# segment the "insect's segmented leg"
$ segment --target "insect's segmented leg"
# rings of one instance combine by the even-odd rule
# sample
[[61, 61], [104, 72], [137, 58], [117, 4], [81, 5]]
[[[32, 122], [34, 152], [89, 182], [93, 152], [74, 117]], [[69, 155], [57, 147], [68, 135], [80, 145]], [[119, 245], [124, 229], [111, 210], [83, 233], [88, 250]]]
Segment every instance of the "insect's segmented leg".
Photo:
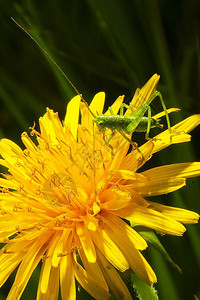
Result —
[[165, 113], [167, 124], [169, 132], [171, 133], [171, 127], [169, 117], [165, 103], [161, 93], [160, 92], [156, 90], [151, 97], [146, 103], [147, 105], [151, 105], [150, 104], [155, 98], [156, 97], [158, 96], [160, 99], [163, 109]]
[[109, 143], [112, 138], [113, 138], [116, 133], [116, 131], [112, 131], [112, 132], [108, 138], [106, 140], [106, 145], [112, 146], [109, 144]]
[[123, 111], [124, 107], [128, 109], [132, 110], [133, 106], [134, 105], [128, 105], [124, 103], [122, 103], [120, 107], [120, 115], [123, 116], [124, 114], [124, 113]]
[[[124, 103], [122, 103], [120, 107], [120, 116], [123, 116], [124, 114], [123, 109], [124, 111], [124, 107], [128, 109], [132, 110], [132, 105], [128, 105]], [[111, 115], [115, 115], [111, 107], [108, 107], [108, 109]]]
[[108, 109], [111, 115], [114, 115], [114, 113], [111, 107], [108, 107]]
[[156, 91], [157, 96], [159, 97], [164, 111], [165, 113], [167, 124], [169, 132], [171, 133], [171, 127], [169, 117], [165, 103], [161, 93], [158, 91]]
[[151, 108], [149, 105], [148, 112], [148, 119], [147, 130], [145, 135], [145, 139], [148, 140], [149, 139], [149, 135], [151, 127]]
[[131, 145], [135, 147], [135, 148], [140, 154], [142, 158], [143, 161], [144, 159], [144, 158], [143, 154], [139, 148], [136, 142], [133, 142], [130, 138], [125, 135], [127, 134], [123, 134], [125, 133], [120, 131], [119, 132]]
[[112, 131], [112, 132], [109, 137], [105, 140], [106, 145], [110, 148], [112, 152], [111, 153], [113, 157], [113, 146], [110, 144], [109, 143], [112, 138], [113, 138], [116, 133], [116, 131]]

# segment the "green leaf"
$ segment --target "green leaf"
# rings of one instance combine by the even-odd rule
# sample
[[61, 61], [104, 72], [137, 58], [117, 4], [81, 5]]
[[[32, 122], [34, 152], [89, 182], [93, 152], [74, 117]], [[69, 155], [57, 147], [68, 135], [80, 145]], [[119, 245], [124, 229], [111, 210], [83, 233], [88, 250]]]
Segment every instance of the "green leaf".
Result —
[[168, 253], [164, 247], [159, 240], [156, 234], [151, 230], [145, 228], [141, 226], [134, 227], [134, 229], [147, 241], [148, 245], [152, 247], [161, 253], [164, 258], [176, 269], [181, 273], [182, 273], [182, 271], [177, 264], [173, 261]]
[[131, 279], [133, 286], [134, 289], [137, 295], [140, 300], [157, 300], [159, 299], [157, 293], [157, 292], [153, 286], [150, 286], [145, 283], [133, 272], [131, 272]]

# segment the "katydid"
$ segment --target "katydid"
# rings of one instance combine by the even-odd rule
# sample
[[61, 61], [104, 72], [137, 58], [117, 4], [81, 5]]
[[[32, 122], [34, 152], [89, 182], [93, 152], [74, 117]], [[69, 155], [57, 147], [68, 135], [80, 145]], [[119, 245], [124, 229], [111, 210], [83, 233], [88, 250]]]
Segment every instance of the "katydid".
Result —
[[[94, 117], [93, 121], [96, 123], [98, 128], [100, 132], [104, 133], [107, 128], [111, 130], [111, 134], [106, 140], [106, 145], [112, 149], [112, 147], [109, 143], [114, 136], [117, 131], [132, 145], [136, 148], [139, 153], [143, 156], [141, 152], [136, 143], [131, 140], [126, 134], [131, 134], [134, 132], [146, 132], [145, 137], [148, 141], [150, 129], [157, 127], [162, 128], [163, 126], [159, 119], [155, 119], [151, 117], [151, 109], [150, 105], [153, 100], [158, 96], [160, 99], [163, 109], [165, 113], [168, 127], [168, 129], [171, 133], [171, 128], [168, 113], [162, 96], [160, 92], [156, 90], [147, 102], [133, 112], [129, 116], [123, 115], [123, 108], [125, 107], [131, 110], [131, 107], [123, 103], [120, 108], [120, 114], [114, 115], [111, 107], [108, 108], [110, 115], [105, 115], [103, 114], [99, 115], [95, 115], [91, 110], [85, 100], [82, 97], [82, 100], [88, 108], [90, 112]], [[145, 112], [148, 111], [148, 116], [144, 117]]]
[[[167, 110], [164, 101], [160, 92], [156, 90], [149, 99], [142, 106], [138, 108], [134, 111], [128, 116], [123, 114], [123, 108], [125, 107], [131, 110], [131, 107], [123, 103], [120, 108], [120, 114], [115, 115], [109, 106], [110, 115], [105, 115], [103, 114], [99, 115], [95, 115], [91, 110], [89, 106], [77, 89], [68, 77], [54, 60], [41, 45], [36, 41], [32, 35], [15, 20], [11, 18], [39, 47], [47, 56], [62, 74], [72, 87], [75, 91], [81, 98], [82, 101], [86, 106], [94, 118], [92, 122], [96, 123], [98, 128], [100, 132], [104, 133], [107, 128], [111, 130], [111, 134], [105, 141], [106, 145], [112, 149], [112, 147], [109, 143], [114, 136], [116, 132], [119, 132], [130, 144], [134, 146], [143, 158], [143, 155], [137, 145], [137, 143], [132, 141], [126, 134], [131, 134], [134, 132], [146, 132], [145, 138], [148, 139], [149, 137], [149, 133], [151, 128], [157, 127], [161, 128], [164, 126], [158, 122], [161, 120], [157, 120], [151, 117], [151, 110], [150, 105], [153, 100], [158, 96], [160, 99], [163, 109], [165, 113], [168, 127], [168, 130], [171, 132], [170, 122]], [[147, 110], [149, 115], [146, 117], [144, 116]]]

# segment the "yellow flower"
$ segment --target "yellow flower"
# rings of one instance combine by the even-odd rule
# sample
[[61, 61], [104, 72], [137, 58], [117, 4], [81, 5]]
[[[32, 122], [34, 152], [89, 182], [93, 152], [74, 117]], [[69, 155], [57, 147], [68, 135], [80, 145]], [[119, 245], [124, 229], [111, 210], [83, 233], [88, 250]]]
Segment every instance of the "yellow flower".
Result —
[[[132, 299], [126, 286], [119, 274], [130, 268], [145, 282], [149, 284], [156, 282], [156, 275], [141, 253], [147, 246], [146, 241], [129, 225], [128, 221], [139, 224], [163, 233], [180, 236], [185, 232], [184, 223], [197, 223], [199, 215], [184, 209], [165, 206], [145, 199], [144, 197], [165, 194], [176, 190], [184, 186], [186, 178], [200, 175], [200, 162], [177, 164], [162, 166], [142, 172], [137, 171], [154, 153], [174, 143], [186, 142], [190, 140], [189, 132], [200, 123], [200, 115], [193, 115], [172, 128], [172, 135], [166, 130], [140, 147], [145, 160], [141, 160], [141, 154], [134, 149], [128, 154], [129, 144], [118, 132], [110, 142], [114, 151], [105, 145], [105, 138], [93, 124], [93, 117], [85, 104], [81, 103], [80, 96], [75, 96], [68, 105], [65, 119], [62, 124], [58, 115], [48, 108], [46, 114], [39, 119], [40, 133], [33, 127], [30, 135], [36, 135], [37, 146], [25, 131], [22, 135], [25, 151], [10, 140], [2, 139], [0, 143], [1, 164], [8, 168], [9, 174], [4, 174], [0, 181], [1, 190], [0, 203], [1, 214], [0, 219], [0, 241], [5, 244], [1, 251], [0, 260], [0, 285], [4, 283], [14, 270], [18, 267], [16, 278], [7, 298], [8, 300], [19, 299], [32, 273], [42, 259], [42, 266], [38, 288], [37, 299], [57, 299], [60, 284], [62, 299], [76, 299], [75, 279], [90, 295], [97, 299], [110, 299], [109, 289], [120, 299]], [[155, 74], [140, 91], [138, 88], [132, 101], [133, 107], [139, 107], [152, 96], [160, 76]], [[104, 93], [97, 93], [89, 108], [96, 114], [102, 114], [105, 97]], [[121, 95], [112, 106], [113, 113], [117, 113], [123, 100]], [[79, 108], [81, 108], [81, 124], [78, 125], [79, 115]]]

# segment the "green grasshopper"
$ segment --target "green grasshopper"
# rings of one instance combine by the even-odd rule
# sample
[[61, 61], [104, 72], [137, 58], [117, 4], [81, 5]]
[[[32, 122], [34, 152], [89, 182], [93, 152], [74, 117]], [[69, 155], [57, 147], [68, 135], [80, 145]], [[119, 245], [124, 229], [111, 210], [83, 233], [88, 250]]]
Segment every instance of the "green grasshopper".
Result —
[[[31, 34], [16, 21], [12, 17], [11, 19], [38, 45], [38, 46], [48, 57], [61, 73], [65, 78], [80, 97], [82, 101], [86, 106], [94, 118], [93, 121], [97, 126], [100, 132], [105, 133], [107, 128], [111, 130], [110, 136], [106, 139], [105, 144], [113, 150], [113, 148], [109, 143], [114, 136], [117, 131], [132, 145], [136, 148], [143, 158], [143, 155], [137, 145], [138, 144], [134, 142], [125, 134], [131, 134], [134, 132], [146, 132], [145, 138], [149, 140], [149, 133], [151, 128], [157, 127], [161, 128], [164, 126], [158, 122], [161, 122], [151, 117], [151, 110], [150, 105], [153, 100], [158, 96], [159, 97], [166, 116], [167, 123], [169, 132], [171, 132], [171, 128], [168, 113], [164, 101], [160, 92], [159, 91], [155, 91], [150, 98], [142, 106], [138, 108], [134, 111], [128, 116], [124, 115], [123, 112], [124, 107], [131, 109], [131, 107], [123, 103], [120, 108], [120, 115], [114, 115], [111, 107], [109, 107], [110, 115], [105, 115], [103, 114], [99, 115], [95, 115], [91, 110], [89, 106], [77, 89], [66, 74], [62, 70], [59, 66], [54, 60], [40, 44], [35, 40]], [[146, 117], [144, 116], [147, 110], [149, 115]]]
[[[151, 109], [150, 105], [153, 100], [158, 96], [160, 99], [166, 118], [169, 132], [171, 132], [171, 128], [168, 113], [162, 96], [160, 92], [156, 90], [148, 100], [145, 104], [138, 108], [128, 116], [123, 114], [123, 108], [132, 109], [132, 107], [127, 105], [123, 103], [120, 108], [120, 114], [116, 116], [113, 112], [111, 107], [108, 108], [110, 115], [105, 115], [103, 114], [99, 115], [95, 115], [91, 110], [88, 105], [86, 101], [82, 98], [82, 100], [85, 104], [94, 118], [92, 122], [96, 123], [98, 128], [100, 132], [105, 133], [107, 128], [111, 130], [110, 136], [106, 139], [105, 144], [113, 150], [111, 145], [109, 143], [116, 133], [119, 132], [130, 144], [134, 146], [141, 155], [143, 159], [143, 155], [138, 147], [137, 143], [133, 142], [126, 134], [131, 134], [134, 132], [146, 132], [145, 137], [148, 141], [150, 129], [157, 127], [162, 128], [163, 126], [158, 118], [158, 120], [151, 117]], [[148, 110], [148, 115], [146, 118], [144, 115]]]

